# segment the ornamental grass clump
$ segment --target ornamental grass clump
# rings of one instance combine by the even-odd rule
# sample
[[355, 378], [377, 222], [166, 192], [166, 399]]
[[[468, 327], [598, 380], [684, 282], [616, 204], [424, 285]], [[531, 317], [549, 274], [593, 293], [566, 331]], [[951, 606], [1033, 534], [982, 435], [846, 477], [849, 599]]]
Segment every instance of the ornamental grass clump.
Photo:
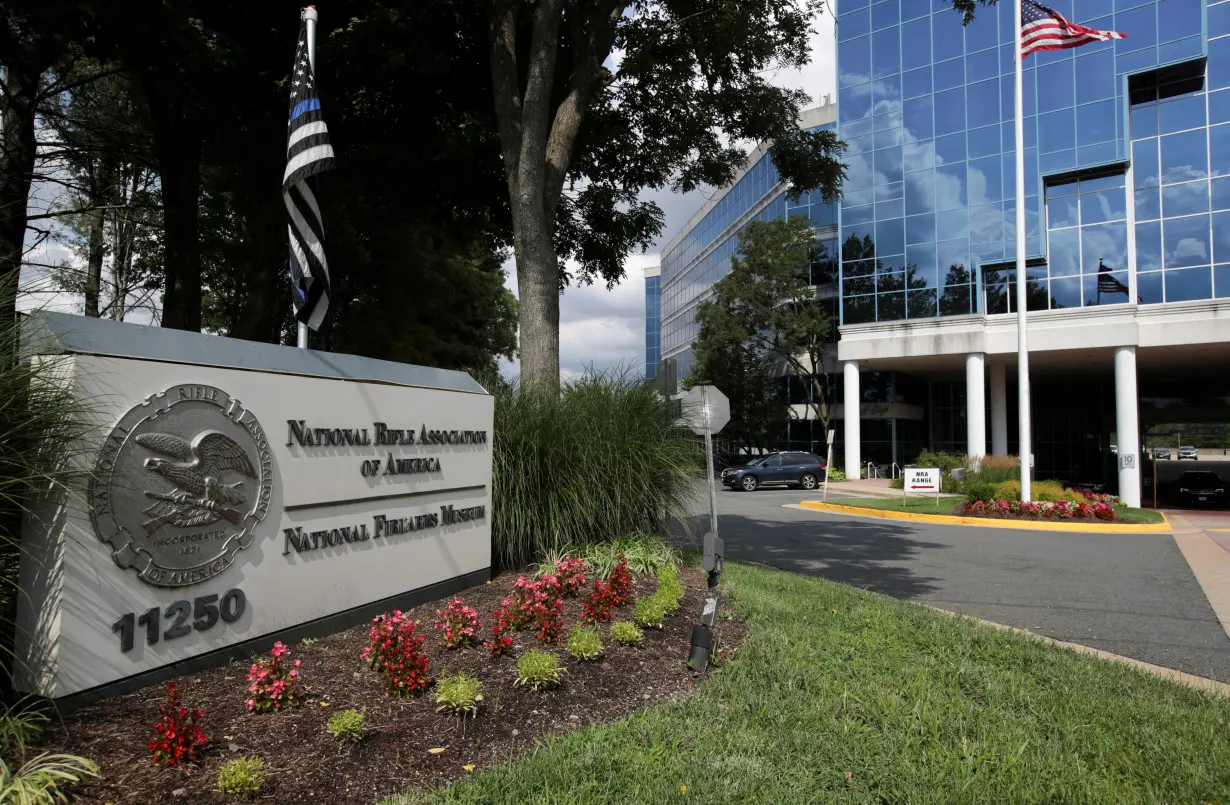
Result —
[[247, 676], [249, 695], [245, 703], [250, 712], [263, 713], [299, 704], [303, 699], [304, 689], [300, 677], [301, 660], [288, 660], [291, 651], [279, 640], [270, 651], [270, 657], [257, 659], [251, 667]]
[[518, 673], [514, 684], [528, 686], [537, 693], [558, 686], [562, 681], [563, 670], [557, 657], [547, 652], [534, 651], [522, 655], [518, 661]]
[[362, 739], [366, 731], [364, 713], [354, 709], [346, 709], [332, 716], [327, 722], [326, 729], [333, 738], [344, 743], [357, 743]]
[[677, 403], [660, 395], [657, 390], [630, 372], [625, 375], [593, 373], [550, 389], [509, 383], [494, 378], [484, 386], [495, 396], [494, 432], [501, 434], [493, 444], [492, 496], [502, 504], [494, 509], [492, 524], [493, 563], [502, 568], [519, 568], [566, 550], [586, 560], [593, 572], [598, 572], [583, 548], [648, 526], [653, 531], [676, 515], [686, 516], [704, 465], [699, 442], [676, 429]]
[[637, 645], [643, 640], [643, 633], [635, 624], [624, 621], [612, 623], [610, 628], [610, 632], [613, 639], [620, 644], [629, 645]]
[[604, 653], [600, 635], [595, 628], [582, 625], [576, 625], [570, 634], [566, 644], [567, 649], [571, 656], [580, 660], [590, 662], [601, 659]]
[[361, 657], [374, 669], [382, 674], [389, 693], [415, 695], [427, 689], [433, 683], [428, 673], [429, 663], [421, 648], [426, 638], [422, 635], [414, 635], [415, 623], [407, 619], [399, 609], [374, 618], [369, 631], [370, 646], [362, 651]]
[[466, 606], [460, 597], [455, 597], [447, 604], [446, 608], [438, 611], [435, 626], [447, 648], [454, 648], [471, 645], [478, 642], [478, 633], [480, 626], [476, 609]]
[[266, 779], [265, 765], [261, 757], [245, 757], [229, 760], [220, 767], [218, 778], [218, 788], [222, 793], [237, 797], [254, 798], [264, 786]]
[[198, 725], [205, 715], [204, 709], [185, 707], [181, 701], [181, 696], [177, 683], [171, 682], [168, 686], [167, 697], [159, 710], [159, 719], [152, 725], [153, 735], [148, 744], [155, 766], [168, 766], [195, 763], [208, 740]]
[[478, 715], [479, 703], [483, 701], [481, 680], [465, 671], [461, 671], [454, 675], [444, 675], [437, 681], [434, 694], [438, 712], [444, 712], [463, 717]]

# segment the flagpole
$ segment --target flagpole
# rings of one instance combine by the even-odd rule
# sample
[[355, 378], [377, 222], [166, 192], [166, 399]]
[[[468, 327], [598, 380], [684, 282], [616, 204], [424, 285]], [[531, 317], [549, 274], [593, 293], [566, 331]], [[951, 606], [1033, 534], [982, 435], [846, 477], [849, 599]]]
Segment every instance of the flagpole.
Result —
[[[311, 71], [315, 72], [315, 51], [316, 29], [318, 15], [314, 5], [310, 5], [303, 9], [302, 15], [306, 23], [307, 55]], [[309, 349], [309, 329], [306, 323], [297, 321], [297, 346], [301, 349]]]
[[1027, 301], [1026, 286], [1026, 220], [1023, 103], [1023, 61], [1022, 0], [1015, 0], [1015, 64], [1014, 85], [1016, 204], [1016, 294], [1018, 339], [1019, 439], [1021, 501], [1031, 501], [1031, 480], [1032, 450], [1030, 392], [1026, 316]]

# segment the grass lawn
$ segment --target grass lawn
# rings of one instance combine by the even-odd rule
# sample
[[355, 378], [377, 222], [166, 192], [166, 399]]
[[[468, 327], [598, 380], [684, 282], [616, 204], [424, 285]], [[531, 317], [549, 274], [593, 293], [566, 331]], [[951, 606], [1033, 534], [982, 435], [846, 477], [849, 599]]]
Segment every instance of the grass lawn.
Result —
[[733, 663], [715, 672], [697, 694], [608, 726], [596, 726], [543, 744], [530, 756], [435, 792], [415, 792], [386, 804], [453, 803], [808, 803], [831, 802], [944, 803], [1185, 803], [1230, 802], [1230, 699], [1217, 699], [1136, 671], [832, 582], [729, 561], [724, 582], [750, 629], [747, 644]]
[[[952, 514], [954, 509], [965, 501], [963, 497], [942, 497], [937, 501], [935, 497], [921, 497], [913, 496], [903, 505], [902, 498], [831, 498], [827, 502], [834, 505], [929, 514]], [[1158, 524], [1164, 522], [1161, 513], [1153, 510], [1122, 507], [1116, 507], [1116, 524]]]

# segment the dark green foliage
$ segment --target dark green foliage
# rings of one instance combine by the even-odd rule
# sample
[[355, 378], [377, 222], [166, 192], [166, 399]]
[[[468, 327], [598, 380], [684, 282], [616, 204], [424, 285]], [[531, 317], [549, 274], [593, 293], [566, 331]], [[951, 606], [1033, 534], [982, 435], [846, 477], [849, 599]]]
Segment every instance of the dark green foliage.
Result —
[[701, 328], [695, 347], [695, 360], [687, 384], [714, 382], [730, 396], [735, 436], [754, 444], [762, 435], [784, 433], [788, 405], [779, 383], [772, 380], [784, 363], [790, 373], [808, 386], [811, 417], [828, 427], [831, 395], [821, 356], [837, 336], [831, 303], [819, 299], [810, 283], [810, 264], [826, 259], [824, 248], [814, 244], [814, 231], [808, 221], [800, 219], [749, 222], [740, 234], [738, 251], [732, 261], [731, 272], [715, 285], [713, 299], [701, 304], [696, 316]]
[[700, 446], [675, 428], [675, 408], [640, 379], [607, 375], [591, 375], [553, 392], [496, 382], [487, 385], [496, 397], [493, 484], [493, 559], [502, 568], [517, 568], [571, 548], [583, 556], [586, 545], [658, 528], [667, 516], [686, 510], [701, 468]]
[[920, 468], [940, 468], [946, 475], [954, 469], [963, 468], [965, 464], [965, 456], [951, 455], [943, 451], [934, 452], [925, 450], [919, 454], [914, 464]]
[[977, 501], [988, 503], [994, 500], [996, 491], [996, 483], [982, 480], [971, 480], [965, 484], [964, 490], [967, 498], [970, 502]]

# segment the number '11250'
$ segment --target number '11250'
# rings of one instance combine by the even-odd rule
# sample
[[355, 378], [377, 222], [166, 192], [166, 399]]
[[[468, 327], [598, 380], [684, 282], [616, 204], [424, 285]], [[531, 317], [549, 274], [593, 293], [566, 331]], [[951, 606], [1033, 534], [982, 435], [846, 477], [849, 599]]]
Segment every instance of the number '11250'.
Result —
[[[160, 607], [152, 608], [139, 616], [134, 613], [128, 613], [120, 617], [112, 626], [112, 631], [120, 636], [121, 652], [130, 652], [134, 647], [136, 626], [144, 626], [146, 644], [151, 645], [158, 643], [159, 639], [170, 640], [188, 635], [192, 630], [207, 631], [219, 622], [234, 623], [243, 615], [246, 607], [246, 598], [243, 592], [237, 588], [228, 591], [221, 596], [214, 594], [197, 597], [190, 602], [186, 600], [176, 601], [167, 606], [164, 612]], [[162, 629], [164, 619], [168, 625]]]

